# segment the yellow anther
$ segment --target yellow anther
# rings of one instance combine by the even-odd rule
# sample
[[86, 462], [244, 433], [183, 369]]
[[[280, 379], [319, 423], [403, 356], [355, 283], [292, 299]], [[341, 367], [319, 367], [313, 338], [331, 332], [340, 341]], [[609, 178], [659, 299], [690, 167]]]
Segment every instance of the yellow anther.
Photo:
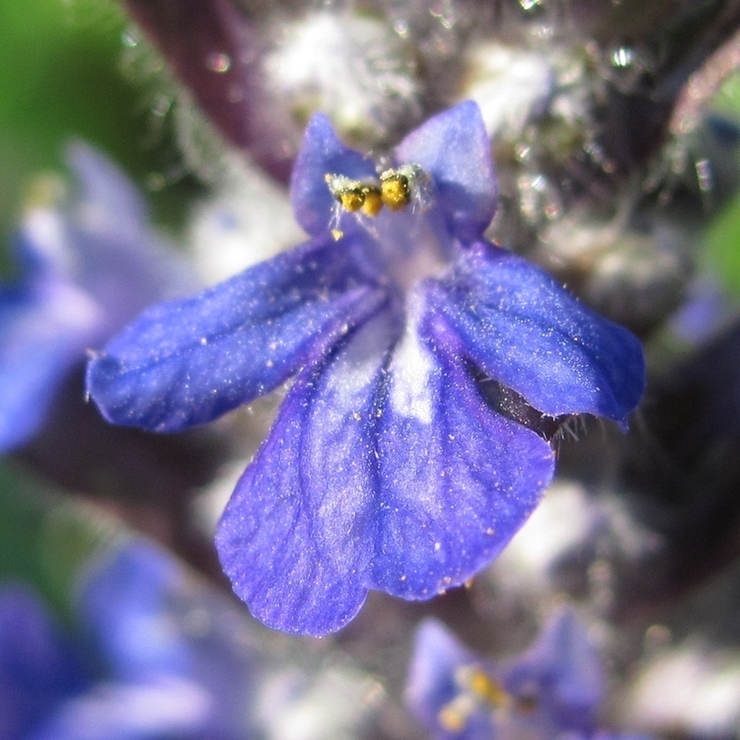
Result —
[[365, 196], [359, 188], [357, 189], [349, 189], [339, 193], [335, 196], [344, 209], [350, 212], [355, 212], [361, 209], [365, 202]]
[[324, 178], [330, 192], [343, 210], [352, 213], [360, 211], [365, 215], [373, 217], [377, 216], [384, 206], [393, 211], [403, 210], [413, 201], [414, 208], [423, 212], [429, 208], [433, 202], [431, 177], [418, 165], [408, 164], [395, 169], [388, 169], [379, 176], [379, 180], [354, 180], [343, 175], [328, 173]]
[[375, 216], [380, 212], [382, 205], [380, 188], [376, 182], [353, 180], [344, 176], [330, 173], [325, 175], [325, 180], [331, 193], [344, 210], [353, 213], [361, 210], [366, 215]]
[[449, 733], [459, 733], [463, 731], [474, 714], [483, 713], [494, 717], [499, 710], [507, 711], [513, 698], [497, 681], [476, 665], [463, 665], [455, 671], [455, 681], [460, 692], [439, 710], [437, 717], [440, 726]]
[[433, 205], [433, 187], [431, 177], [419, 164], [404, 164], [397, 168], [384, 171], [379, 177], [381, 184], [381, 196], [384, 204], [391, 210], [401, 210], [412, 204], [415, 212], [424, 212]]
[[448, 732], [459, 733], [464, 729], [468, 722], [471, 715], [476, 709], [475, 705], [471, 698], [463, 694], [459, 694], [440, 709], [437, 716], [440, 726]]
[[376, 217], [381, 210], [383, 205], [381, 197], [381, 192], [379, 188], [372, 186], [366, 186], [363, 188], [364, 202], [362, 206], [362, 212], [369, 216]]
[[503, 706], [510, 697], [503, 687], [480, 669], [473, 669], [468, 679], [468, 684], [471, 691], [477, 698], [495, 707]]
[[381, 195], [382, 203], [391, 210], [396, 211], [404, 209], [409, 203], [411, 196], [408, 178], [404, 175], [395, 172], [391, 170], [386, 172], [381, 175]]
[[438, 714], [438, 720], [441, 727], [448, 732], [459, 733], [464, 729], [467, 723], [468, 717], [458, 710], [452, 703], [443, 707]]

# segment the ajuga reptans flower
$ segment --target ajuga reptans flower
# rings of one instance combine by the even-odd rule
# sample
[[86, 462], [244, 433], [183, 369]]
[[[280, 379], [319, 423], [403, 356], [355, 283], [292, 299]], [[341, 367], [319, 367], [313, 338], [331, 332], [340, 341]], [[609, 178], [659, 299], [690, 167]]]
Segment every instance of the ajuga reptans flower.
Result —
[[587, 631], [569, 610], [562, 610], [552, 615], [534, 644], [520, 656], [502, 663], [493, 663], [469, 651], [443, 624], [431, 619], [423, 621], [417, 631], [406, 692], [407, 705], [435, 740], [514, 740], [524, 738], [531, 740], [550, 740], [554, 738], [573, 740], [650, 740], [644, 736], [620, 734], [600, 728], [598, 721], [599, 707], [605, 695], [605, 676], [598, 653], [589, 641]]
[[[146, 311], [89, 363], [88, 390], [108, 420], [158, 431], [175, 431], [208, 421], [293, 379], [272, 431], [239, 482], [219, 526], [216, 548], [236, 592], [262, 621], [282, 630], [320, 635], [342, 627], [356, 614], [371, 588], [409, 599], [425, 599], [466, 581], [501, 550], [531, 512], [552, 476], [555, 456], [543, 430], [531, 420], [588, 412], [623, 422], [642, 394], [644, 370], [640, 345], [630, 333], [587, 310], [544, 272], [482, 238], [495, 210], [496, 192], [488, 139], [476, 104], [466, 102], [434, 117], [405, 138], [391, 156], [380, 163], [344, 146], [323, 114], [312, 118], [291, 181], [296, 219], [309, 235], [308, 241], [190, 299], [160, 304]], [[515, 414], [496, 401], [490, 389], [503, 389], [499, 397], [522, 399]]]
[[145, 204], [131, 183], [100, 153], [80, 142], [70, 145], [66, 156], [79, 184], [69, 199], [59, 199], [52, 181], [38, 179], [36, 200], [32, 201], [9, 245], [18, 272], [13, 280], [0, 281], [0, 451], [6, 452], [28, 443], [46, 421], [54, 398], [68, 375], [85, 361], [85, 349], [110, 337], [151, 302], [193, 289], [194, 283], [173, 250], [149, 228]]

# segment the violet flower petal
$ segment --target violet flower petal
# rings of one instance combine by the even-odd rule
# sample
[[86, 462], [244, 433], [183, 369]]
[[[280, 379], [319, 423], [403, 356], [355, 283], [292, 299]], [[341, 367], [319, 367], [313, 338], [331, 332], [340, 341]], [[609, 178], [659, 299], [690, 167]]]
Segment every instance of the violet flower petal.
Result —
[[431, 732], [430, 736], [436, 740], [488, 740], [511, 737], [505, 728], [501, 728], [496, 721], [493, 708], [484, 704], [461, 716], [462, 726], [447, 726], [441, 719], [441, 712], [461, 695], [461, 686], [457, 678], [461, 669], [481, 671], [487, 670], [478, 657], [470, 651], [441, 623], [433, 619], [426, 619], [420, 625], [415, 636], [414, 648], [406, 690], [406, 703], [421, 724]]
[[364, 601], [367, 590], [366, 571], [372, 554], [376, 507], [373, 485], [375, 404], [376, 390], [382, 381], [388, 351], [394, 342], [397, 316], [386, 308], [358, 329], [325, 367], [308, 367], [297, 379], [283, 402], [273, 430], [237, 485], [221, 520], [215, 541], [223, 567], [237, 595], [248, 604], [253, 614], [268, 625], [289, 632], [321, 635], [337, 630], [354, 617]]
[[208, 696], [196, 682], [165, 674], [151, 676], [149, 680], [131, 683], [113, 681], [99, 682], [88, 691], [69, 698], [50, 719], [23, 740], [170, 740], [175, 738], [193, 740], [200, 738], [217, 737], [226, 740], [236, 740], [236, 736], [210, 732], [208, 724]]
[[[270, 437], [240, 481], [222, 519], [216, 541], [222, 564], [236, 591], [260, 620], [285, 631], [319, 635], [341, 628], [359, 609], [369, 586], [414, 599], [430, 598], [442, 589], [463, 583], [502, 548], [535, 506], [554, 469], [554, 457], [550, 445], [531, 431], [502, 417], [486, 405], [473, 380], [443, 347], [421, 349], [411, 331], [396, 349], [388, 366], [388, 353], [399, 327], [397, 316], [388, 310], [362, 326], [324, 368], [304, 371], [286, 397]], [[481, 438], [491, 440], [484, 448], [478, 443]]]
[[[569, 610], [563, 609], [552, 617], [534, 645], [521, 656], [510, 661], [508, 666], [489, 664], [471, 652], [442, 624], [434, 620], [425, 620], [418, 628], [406, 691], [407, 705], [436, 740], [487, 740], [491, 738], [542, 738], [567, 737], [576, 740], [649, 740], [638, 736], [596, 730], [597, 711], [603, 697], [603, 672], [597, 651], [588, 643], [586, 632]], [[476, 672], [484, 682], [487, 677], [509, 701], [498, 699], [495, 691], [488, 697], [470, 680]]]
[[0, 286], [0, 452], [25, 444], [43, 423], [56, 392], [73, 366], [86, 360], [85, 350], [109, 335], [153, 301], [162, 298], [165, 291], [191, 289], [194, 282], [181, 261], [152, 232], [145, 220], [146, 205], [128, 179], [101, 154], [82, 143], [71, 145], [68, 156], [80, 186], [78, 193], [64, 207], [36, 206], [27, 212], [10, 244], [19, 275], [14, 283]]
[[505, 687], [514, 694], [526, 693], [527, 687], [535, 686], [539, 688], [541, 708], [557, 726], [590, 734], [596, 725], [597, 711], [602, 701], [604, 692], [604, 674], [599, 655], [588, 639], [585, 629], [570, 610], [564, 609], [551, 619], [533, 646], [510, 667], [506, 674]]
[[36, 727], [43, 723], [65, 700], [88, 687], [91, 679], [53, 622], [44, 606], [33, 591], [20, 583], [14, 584], [6, 582], [0, 588], [0, 737], [12, 740], [29, 737]]
[[74, 173], [77, 181], [78, 189], [73, 206], [74, 210], [73, 217], [79, 220], [101, 224], [106, 231], [111, 232], [116, 229], [121, 236], [139, 236], [148, 229], [149, 209], [147, 202], [124, 172], [99, 151], [82, 141], [74, 141], [66, 149], [65, 160]]
[[12, 449], [26, 442], [34, 434], [45, 417], [53, 398], [67, 371], [76, 363], [84, 359], [87, 342], [102, 320], [99, 308], [83, 293], [70, 284], [50, 279], [38, 284], [6, 290], [0, 293], [0, 452]]
[[[106, 340], [140, 312], [154, 302], [189, 294], [200, 288], [190, 267], [174, 246], [158, 236], [149, 223], [147, 203], [123, 172], [98, 151], [82, 142], [75, 142], [68, 148], [67, 159], [74, 172], [79, 189], [72, 203], [57, 216], [64, 243], [63, 257], [67, 264], [56, 268], [56, 272], [64, 271], [68, 279], [81, 287], [101, 306], [105, 320], [97, 335], [89, 339], [90, 345]], [[37, 240], [24, 251], [39, 254], [48, 249], [37, 229], [30, 229], [31, 238]], [[38, 214], [30, 218], [39, 221], [44, 217]]]
[[626, 416], [639, 402], [644, 386], [644, 362], [640, 343], [630, 332], [594, 313], [572, 296], [546, 273], [523, 259], [491, 245], [480, 243], [468, 251], [444, 280], [429, 283], [429, 309], [437, 312], [459, 337], [460, 351], [491, 377], [518, 392], [540, 412], [553, 416], [572, 413], [592, 413], [625, 423]]
[[[413, 318], [389, 368], [383, 411], [378, 424], [377, 532], [372, 572], [372, 586], [407, 599], [429, 598], [450, 587], [461, 585], [501, 551], [533, 510], [554, 471], [554, 455], [548, 443], [532, 431], [498, 414], [486, 402], [467, 368], [451, 352], [448, 332], [438, 319], [423, 316], [418, 336]], [[423, 322], [428, 321], [439, 324], [431, 330]]]
[[[337, 135], [329, 119], [324, 114], [316, 114], [311, 119], [306, 130], [303, 147], [296, 161], [291, 181], [291, 198], [297, 222], [309, 235], [318, 237], [328, 235], [337, 204], [325, 180], [326, 174], [335, 174], [358, 180], [376, 178], [375, 165], [371, 159], [344, 145]], [[348, 215], [342, 222], [348, 227], [356, 226], [356, 217]]]
[[177, 561], [149, 544], [133, 540], [125, 546], [107, 553], [86, 576], [79, 590], [78, 605], [81, 620], [87, 625], [97, 651], [104, 657], [111, 676], [117, 680], [137, 682], [159, 673], [193, 678], [192, 647], [181, 631], [171, 626], [174, 596], [178, 588], [184, 588], [182, 571]]
[[469, 100], [435, 116], [407, 136], [396, 149], [396, 157], [399, 163], [411, 163], [419, 165], [432, 177], [437, 194], [439, 208], [443, 209], [448, 232], [465, 243], [480, 238], [492, 219], [496, 208], [497, 191], [489, 141], [479, 107]]
[[437, 727], [439, 720], [439, 710], [459, 693], [459, 688], [454, 678], [455, 673], [460, 666], [476, 663], [476, 659], [470, 651], [466, 650], [448, 629], [435, 619], [427, 618], [419, 626], [415, 633], [413, 655], [409, 670], [406, 692], [407, 703], [417, 718], [428, 728]]
[[363, 283], [347, 263], [346, 254], [337, 243], [308, 243], [252, 268], [192, 298], [153, 305], [119, 335], [88, 365], [88, 389], [106, 419], [122, 425], [137, 425], [155, 431], [174, 431], [208, 421], [277, 387], [317, 352], [321, 354], [356, 321], [376, 305], [379, 293]]

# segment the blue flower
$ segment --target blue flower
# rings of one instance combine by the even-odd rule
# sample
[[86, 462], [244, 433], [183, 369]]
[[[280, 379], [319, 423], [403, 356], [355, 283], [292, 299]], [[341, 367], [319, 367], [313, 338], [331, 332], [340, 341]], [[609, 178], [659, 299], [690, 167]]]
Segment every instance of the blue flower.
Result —
[[324, 115], [313, 117], [293, 174], [292, 197], [297, 220], [311, 238], [305, 243], [192, 298], [153, 306], [122, 332], [88, 366], [88, 389], [108, 421], [171, 432], [210, 420], [293, 379], [271, 433], [237, 485], [216, 533], [219, 556], [236, 592], [266, 624], [286, 631], [320, 635], [343, 627], [358, 611], [371, 588], [409, 599], [424, 599], [463, 583], [497, 555], [529, 515], [553, 475], [554, 455], [546, 435], [554, 417], [577, 413], [599, 414], [622, 423], [640, 398], [645, 378], [640, 343], [627, 331], [593, 314], [540, 269], [482, 239], [495, 210], [496, 194], [489, 142], [476, 104], [466, 102], [431, 119], [407, 137], [382, 166], [343, 145]]
[[0, 590], [0, 737], [12, 740], [29, 737], [36, 728], [47, 722], [61, 703], [88, 689], [91, 685], [91, 677], [79, 658], [55, 627], [45, 609], [34, 593], [23, 586], [4, 584]]
[[57, 629], [43, 603], [28, 587], [7, 584], [0, 589], [0, 735], [6, 740], [96, 740], [241, 739], [255, 734], [258, 718], [250, 715], [258, 677], [264, 674], [260, 655], [244, 642], [244, 635], [215, 595], [197, 583], [166, 553], [139, 540], [131, 540], [110, 551], [84, 575], [76, 604], [79, 619], [77, 640]]
[[520, 657], [507, 663], [495, 664], [483, 660], [467, 649], [439, 621], [427, 620], [418, 628], [406, 692], [409, 708], [436, 740], [513, 740], [524, 737], [539, 740], [561, 737], [571, 740], [639, 740], [638, 736], [612, 734], [597, 727], [598, 710], [603, 697], [604, 681], [599, 657], [588, 641], [585, 632], [569, 610], [562, 610], [552, 618], [533, 646]]
[[53, 189], [29, 209], [10, 244], [17, 264], [17, 278], [0, 285], [0, 451], [7, 451], [28, 442], [42, 424], [56, 392], [70, 370], [85, 360], [85, 350], [107, 339], [147, 305], [192, 285], [182, 268], [147, 226], [144, 203], [128, 180], [100, 154], [80, 143], [69, 149], [69, 160], [81, 185], [74, 198], [62, 205], [54, 204]]

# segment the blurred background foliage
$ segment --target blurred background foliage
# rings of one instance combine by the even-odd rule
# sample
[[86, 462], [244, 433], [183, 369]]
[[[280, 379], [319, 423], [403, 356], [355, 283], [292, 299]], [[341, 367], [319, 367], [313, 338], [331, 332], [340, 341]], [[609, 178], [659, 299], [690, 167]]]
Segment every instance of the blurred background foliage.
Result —
[[114, 522], [98, 515], [94, 516], [82, 504], [63, 499], [44, 482], [11, 465], [3, 464], [0, 468], [0, 581], [24, 581], [32, 584], [59, 617], [66, 621], [71, 619], [71, 601], [76, 594], [76, 584], [81, 571], [99, 547], [112, 539], [116, 530]]
[[167, 121], [153, 113], [151, 95], [131, 71], [125, 71], [123, 57], [130, 23], [119, 5], [111, 0], [31, 0], [0, 3], [0, 91], [0, 232], [6, 238], [15, 223], [28, 192], [29, 180], [41, 171], [62, 170], [66, 143], [78, 137], [102, 149], [124, 168], [148, 192], [157, 220], [172, 228], [179, 224], [195, 182], [176, 171], [178, 156]]

